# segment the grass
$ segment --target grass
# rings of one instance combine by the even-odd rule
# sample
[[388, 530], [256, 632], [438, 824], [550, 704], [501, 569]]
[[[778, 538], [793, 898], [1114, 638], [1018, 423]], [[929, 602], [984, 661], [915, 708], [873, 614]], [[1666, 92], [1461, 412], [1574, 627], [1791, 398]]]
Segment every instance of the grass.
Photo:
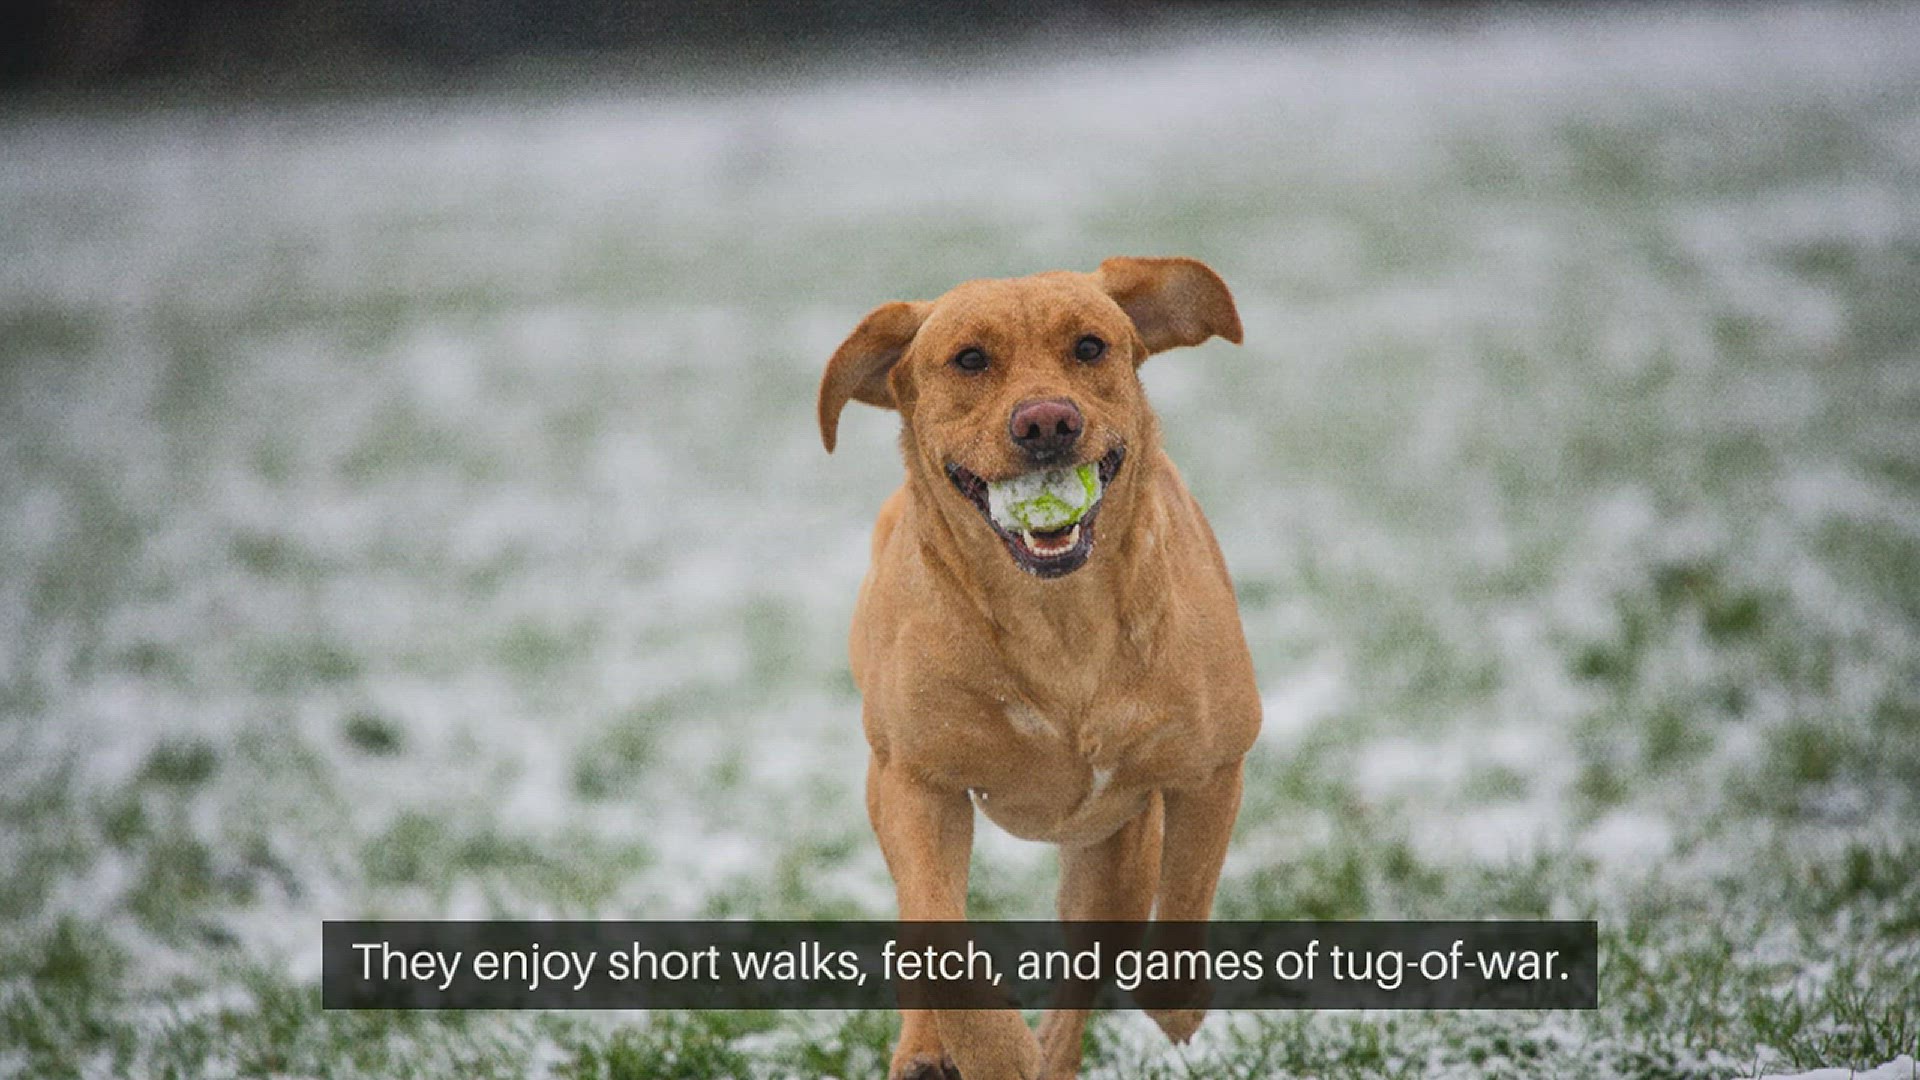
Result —
[[[333, 917], [831, 917], [890, 913], [890, 885], [864, 820], [859, 716], [842, 646], [872, 513], [898, 476], [890, 415], [851, 410], [829, 459], [810, 419], [817, 368], [867, 307], [974, 277], [1163, 251], [1204, 256], [1237, 290], [1249, 344], [1158, 358], [1142, 370], [1171, 447], [1224, 544], [1268, 706], [1217, 911], [1233, 918], [1595, 917], [1602, 926], [1601, 1009], [1589, 1014], [1246, 1014], [1213, 1018], [1193, 1047], [1170, 1049], [1140, 1016], [1102, 1016], [1088, 1035], [1089, 1072], [1103, 1077], [1728, 1077], [1881, 1065], [1920, 1045], [1920, 317], [1920, 200], [1913, 17], [1887, 6], [1477, 16], [1461, 23], [1257, 24], [1117, 41], [1128, 77], [1015, 51], [965, 83], [902, 68], [665, 96], [613, 90], [235, 112], [8, 113], [0, 175], [0, 1075], [556, 1077], [878, 1076], [895, 1023], [887, 1014], [347, 1014], [317, 1008], [317, 924]], [[977, 914], [1034, 918], [1051, 912], [1051, 853], [981, 829], [970, 900]]]

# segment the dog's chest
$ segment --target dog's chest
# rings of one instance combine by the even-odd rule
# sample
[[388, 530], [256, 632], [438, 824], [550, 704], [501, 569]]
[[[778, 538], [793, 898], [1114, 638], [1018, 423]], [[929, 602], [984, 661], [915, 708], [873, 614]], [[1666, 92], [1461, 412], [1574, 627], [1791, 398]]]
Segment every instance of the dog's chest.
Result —
[[1077, 709], [1043, 706], [1024, 699], [1009, 700], [1002, 712], [1007, 725], [1022, 744], [1023, 750], [1066, 751], [1066, 756], [1080, 760], [1091, 770], [1110, 772], [1138, 757], [1165, 727], [1157, 710], [1149, 703], [1133, 698], [1097, 699]]
[[1029, 839], [1062, 841], [1098, 837], [1137, 812], [1148, 791], [1185, 771], [1178, 748], [1178, 727], [1150, 702], [1130, 698], [1098, 699], [1082, 710], [1045, 709], [1028, 700], [1009, 700], [1002, 713], [1008, 737], [997, 760], [971, 792], [978, 808], [1007, 831]]

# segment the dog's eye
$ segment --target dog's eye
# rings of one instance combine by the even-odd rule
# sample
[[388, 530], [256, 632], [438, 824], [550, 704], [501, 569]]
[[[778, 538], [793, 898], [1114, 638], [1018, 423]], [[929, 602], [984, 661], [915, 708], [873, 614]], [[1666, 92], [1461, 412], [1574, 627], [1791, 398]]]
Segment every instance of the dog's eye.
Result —
[[953, 357], [952, 362], [956, 367], [969, 372], [976, 372], [984, 370], [988, 365], [988, 357], [980, 348], [970, 347], [960, 351]]
[[1075, 343], [1074, 354], [1077, 359], [1083, 362], [1091, 363], [1100, 359], [1104, 354], [1107, 348], [1106, 343], [1099, 337], [1090, 334], [1082, 337]]

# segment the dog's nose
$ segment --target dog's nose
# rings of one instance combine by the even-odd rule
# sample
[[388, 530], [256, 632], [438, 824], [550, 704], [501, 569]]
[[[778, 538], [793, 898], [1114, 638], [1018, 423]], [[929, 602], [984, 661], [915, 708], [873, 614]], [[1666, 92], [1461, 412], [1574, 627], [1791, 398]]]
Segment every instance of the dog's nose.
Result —
[[1070, 400], [1055, 398], [1023, 402], [1013, 409], [1009, 422], [1011, 440], [1036, 461], [1047, 461], [1063, 455], [1072, 448], [1083, 430], [1083, 415]]

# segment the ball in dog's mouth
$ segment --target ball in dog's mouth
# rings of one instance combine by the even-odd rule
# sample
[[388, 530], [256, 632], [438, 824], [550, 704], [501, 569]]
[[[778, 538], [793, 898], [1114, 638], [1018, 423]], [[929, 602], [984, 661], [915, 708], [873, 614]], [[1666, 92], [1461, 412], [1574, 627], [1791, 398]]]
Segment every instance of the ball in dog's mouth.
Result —
[[1084, 565], [1092, 551], [1095, 521], [1106, 486], [1112, 482], [1124, 458], [1124, 447], [1116, 447], [1097, 460], [1057, 469], [1040, 470], [990, 482], [956, 464], [948, 464], [947, 472], [956, 489], [973, 504], [1006, 545], [1018, 567], [1043, 579], [1062, 576]]

